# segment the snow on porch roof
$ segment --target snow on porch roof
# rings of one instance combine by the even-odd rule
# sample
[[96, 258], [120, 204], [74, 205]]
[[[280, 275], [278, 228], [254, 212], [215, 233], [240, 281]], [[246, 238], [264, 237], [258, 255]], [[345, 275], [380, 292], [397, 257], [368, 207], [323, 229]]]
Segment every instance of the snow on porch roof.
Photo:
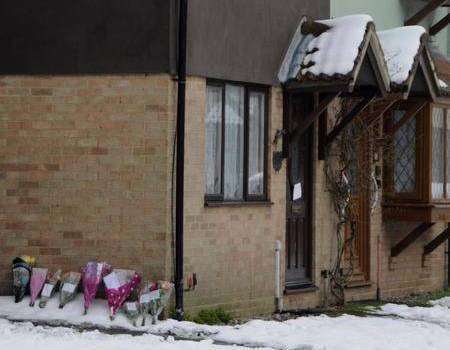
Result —
[[293, 37], [280, 69], [278, 76], [280, 82], [285, 83], [291, 80], [296, 80], [302, 83], [323, 81], [355, 84], [359, 74], [369, 46], [374, 54], [370, 60], [373, 68], [379, 71], [375, 74], [380, 78], [382, 87], [389, 91], [389, 79], [386, 65], [375, 30], [375, 26], [371, 17], [367, 15], [351, 15], [328, 20], [314, 21], [305, 16], [301, 20], [296, 32]]
[[394, 90], [405, 89], [410, 89], [406, 86], [412, 84], [411, 80], [414, 76], [419, 62], [420, 55], [425, 44], [427, 37], [425, 29], [420, 26], [406, 26], [377, 32], [384, 53], [387, 64], [392, 86]]
[[278, 74], [278, 78], [281, 83], [292, 83], [292, 87], [305, 88], [330, 87], [341, 90], [347, 87], [351, 92], [354, 86], [377, 86], [384, 95], [390, 91], [403, 93], [405, 99], [410, 92], [419, 96], [430, 96], [435, 100], [441, 96], [445, 95], [443, 85], [438, 79], [434, 62], [427, 44], [427, 35], [424, 28], [419, 26], [410, 26], [396, 28], [379, 32], [375, 32], [375, 25], [371, 17], [367, 15], [352, 15], [326, 20], [314, 21], [306, 16], [302, 17], [286, 53]]

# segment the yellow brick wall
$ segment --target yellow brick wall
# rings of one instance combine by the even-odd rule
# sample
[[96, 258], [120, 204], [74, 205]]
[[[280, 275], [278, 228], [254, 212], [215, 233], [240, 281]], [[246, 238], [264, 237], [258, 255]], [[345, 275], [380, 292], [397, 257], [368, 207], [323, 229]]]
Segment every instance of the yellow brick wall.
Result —
[[92, 76], [32, 77], [14, 76], [0, 77], [0, 293], [10, 293], [11, 283], [10, 266], [12, 258], [21, 254], [37, 256], [39, 266], [77, 271], [90, 259], [103, 259], [120, 268], [135, 268], [147, 278], [167, 278], [166, 261], [170, 245], [166, 215], [168, 204], [166, 185], [169, 174], [169, 144], [172, 119], [173, 82], [169, 75], [150, 76], [138, 75], [122, 76]]
[[[169, 75], [133, 76], [0, 77], [0, 293], [9, 293], [11, 285], [10, 262], [15, 255], [28, 254], [37, 256], [39, 265], [77, 271], [91, 258], [105, 259], [117, 267], [135, 268], [147, 278], [173, 278], [171, 239], [172, 225], [172, 155], [176, 114], [176, 85]], [[238, 315], [270, 314], [274, 309], [275, 271], [275, 240], [282, 241], [282, 286], [284, 277], [285, 218], [285, 161], [281, 171], [277, 173], [272, 168], [273, 144], [269, 144], [269, 205], [208, 208], [204, 207], [204, 132], [206, 79], [190, 77], [187, 84], [185, 196], [185, 276], [196, 272], [199, 283], [196, 290], [185, 294], [186, 309], [193, 312], [206, 307], [222, 306]], [[438, 249], [422, 264], [421, 253], [424, 245], [440, 232], [442, 225], [437, 225], [392, 262], [389, 258], [390, 248], [405, 236], [414, 225], [401, 223], [383, 223], [379, 206], [371, 218], [371, 286], [347, 290], [347, 300], [373, 299], [376, 293], [377, 271], [377, 243], [380, 236], [380, 285], [383, 297], [441, 289], [444, 282], [444, 246]], [[327, 302], [326, 283], [320, 271], [330, 269], [336, 249], [334, 213], [326, 187], [322, 161], [316, 160], [314, 171], [313, 226], [313, 277], [317, 290], [284, 297], [286, 308], [305, 308], [319, 306]], [[282, 128], [282, 92], [280, 88], [271, 88], [269, 103], [269, 141], [273, 139], [276, 130]]]
[[[267, 206], [252, 206], [208, 208], [204, 208], [204, 129], [206, 81], [201, 78], [189, 78], [187, 86], [186, 143], [185, 244], [185, 261], [186, 275], [196, 272], [199, 284], [196, 290], [186, 293], [186, 304], [188, 311], [194, 312], [204, 307], [222, 306], [238, 314], [268, 313], [274, 311], [275, 261], [275, 240], [284, 241], [285, 221], [285, 168], [278, 173], [273, 171], [271, 155], [273, 150], [272, 143], [269, 148], [269, 196], [272, 204]], [[280, 89], [274, 88], [270, 91], [269, 116], [269, 139], [272, 140], [276, 129], [282, 129], [282, 94]]]

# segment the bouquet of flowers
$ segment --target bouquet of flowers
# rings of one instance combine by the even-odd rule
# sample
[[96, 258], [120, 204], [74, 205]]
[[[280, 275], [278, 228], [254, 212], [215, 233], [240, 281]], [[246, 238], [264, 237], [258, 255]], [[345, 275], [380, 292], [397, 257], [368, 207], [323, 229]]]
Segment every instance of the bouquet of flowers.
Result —
[[117, 312], [126, 300], [135, 289], [140, 282], [142, 278], [133, 270], [114, 269], [110, 274], [106, 275], [103, 279], [105, 285], [108, 302], [108, 304], [110, 311], [110, 316], [111, 320], [113, 320]]
[[83, 269], [82, 280], [84, 299], [84, 304], [85, 314], [86, 314], [94, 299], [98, 290], [99, 285], [103, 277], [111, 270], [110, 265], [104, 262], [88, 262], [85, 268]]
[[129, 318], [133, 325], [134, 326], [136, 327], [138, 318], [140, 313], [139, 310], [139, 306], [138, 302], [133, 301], [131, 302], [125, 302], [124, 306], [124, 310], [127, 317]]
[[60, 281], [62, 272], [61, 269], [59, 269], [53, 273], [49, 272], [47, 275], [46, 280], [41, 293], [41, 298], [39, 304], [39, 308], [44, 308], [46, 305], [48, 301], [54, 294], [57, 288], [56, 288], [59, 281]]
[[142, 288], [139, 299], [141, 316], [143, 316], [142, 325], [143, 327], [145, 325], [146, 315], [150, 314], [152, 318], [152, 324], [155, 324], [157, 321], [159, 316], [167, 305], [168, 305], [173, 288], [173, 284], [169, 282], [165, 281], [160, 281], [156, 283], [154, 282], [149, 282]]
[[71, 272], [64, 274], [61, 281], [60, 298], [60, 303], [59, 308], [63, 308], [67, 303], [71, 301], [75, 298], [77, 293], [77, 289], [81, 279], [81, 274], [78, 272]]
[[30, 306], [33, 307], [38, 296], [41, 292], [47, 277], [48, 269], [44, 268], [33, 268], [32, 271], [30, 286]]
[[16, 257], [13, 261], [12, 267], [13, 277], [13, 291], [16, 303], [22, 301], [25, 295], [29, 288], [30, 279], [32, 267], [33, 267], [35, 263], [35, 259], [33, 257], [25, 256], [20, 257]]

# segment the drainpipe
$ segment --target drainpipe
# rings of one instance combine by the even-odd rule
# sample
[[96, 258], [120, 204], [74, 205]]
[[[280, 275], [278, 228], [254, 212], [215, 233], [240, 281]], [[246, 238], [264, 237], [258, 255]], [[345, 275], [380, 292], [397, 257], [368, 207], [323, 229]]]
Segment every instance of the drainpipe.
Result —
[[179, 321], [183, 320], [184, 315], [183, 296], [183, 289], [184, 285], [183, 276], [183, 269], [184, 257], [183, 246], [184, 240], [183, 236], [184, 210], [184, 152], [185, 124], [185, 103], [186, 81], [186, 53], [187, 31], [187, 0], [179, 0], [178, 44], [178, 60], [177, 64], [178, 70], [177, 120], [176, 131], [177, 138], [176, 147], [176, 221], [175, 244], [175, 290], [176, 314]]
[[281, 247], [281, 243], [278, 239], [276, 242], [275, 249], [275, 285], [276, 287], [275, 292], [276, 311], [281, 314], [283, 307], [283, 301], [281, 293], [280, 278], [281, 261], [280, 256]]

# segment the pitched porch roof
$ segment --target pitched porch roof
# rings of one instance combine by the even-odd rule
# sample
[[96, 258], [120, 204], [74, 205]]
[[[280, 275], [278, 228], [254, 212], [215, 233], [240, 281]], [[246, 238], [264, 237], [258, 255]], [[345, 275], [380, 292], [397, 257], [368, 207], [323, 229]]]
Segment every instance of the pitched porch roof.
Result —
[[431, 96], [434, 101], [440, 96], [440, 85], [439, 80], [436, 74], [436, 70], [427, 44], [428, 40], [428, 36], [424, 28], [420, 26], [406, 26], [378, 32], [378, 34], [385, 56], [391, 81], [391, 90], [394, 92], [400, 92], [404, 94], [404, 98], [408, 97], [410, 93], [421, 96]]
[[304, 15], [301, 20], [283, 60], [278, 76], [279, 81], [288, 87], [306, 90], [327, 88], [328, 90], [352, 92], [355, 87], [368, 88], [378, 88], [385, 97], [389, 91], [398, 94], [406, 99], [411, 94], [415, 96], [430, 97], [435, 101], [442, 101], [449, 91], [444, 82], [439, 79], [428, 43], [428, 35], [422, 26], [406, 26], [378, 32], [375, 31], [375, 24], [369, 15], [352, 15], [328, 20], [314, 21]]
[[333, 19], [316, 21], [304, 16], [301, 20], [285, 56], [278, 75], [279, 81], [285, 84], [296, 83], [302, 88], [323, 86], [334, 87], [344, 90], [352, 91], [355, 86], [370, 87], [378, 87], [384, 95], [390, 88], [390, 80], [384, 56], [375, 30], [375, 26], [371, 17], [367, 15], [352, 15]]

